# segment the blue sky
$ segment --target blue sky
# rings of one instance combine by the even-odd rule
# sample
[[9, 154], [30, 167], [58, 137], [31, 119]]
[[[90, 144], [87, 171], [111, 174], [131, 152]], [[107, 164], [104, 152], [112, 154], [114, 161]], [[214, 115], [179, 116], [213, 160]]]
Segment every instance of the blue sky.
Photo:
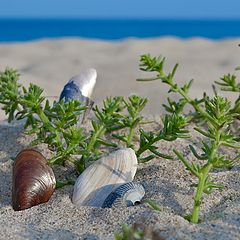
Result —
[[71, 17], [74, 18], [203, 18], [240, 19], [240, 0], [0, 0], [0, 17], [45, 17], [58, 18], [62, 17], [67, 18]]

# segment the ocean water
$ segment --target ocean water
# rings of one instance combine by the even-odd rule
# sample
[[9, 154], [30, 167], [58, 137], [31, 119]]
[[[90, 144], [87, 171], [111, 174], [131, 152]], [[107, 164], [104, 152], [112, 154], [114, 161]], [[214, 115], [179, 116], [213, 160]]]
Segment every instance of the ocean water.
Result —
[[240, 20], [100, 20], [66, 19], [0, 19], [0, 42], [5, 42], [26, 41], [45, 38], [74, 37], [78, 37], [95, 39], [114, 40], [119, 40], [131, 37], [138, 38], [149, 38], [167, 36], [173, 36], [183, 38], [202, 37], [212, 39], [220, 39], [236, 37], [240, 37]]

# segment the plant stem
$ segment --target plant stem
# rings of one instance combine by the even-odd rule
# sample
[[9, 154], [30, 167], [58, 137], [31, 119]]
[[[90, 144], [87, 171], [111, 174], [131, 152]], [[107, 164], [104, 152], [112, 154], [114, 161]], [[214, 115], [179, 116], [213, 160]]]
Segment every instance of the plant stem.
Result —
[[39, 117], [44, 124], [48, 127], [48, 129], [55, 132], [55, 130], [51, 125], [51, 124], [48, 118], [44, 113], [40, 107], [36, 112]]
[[194, 169], [189, 162], [185, 159], [183, 155], [175, 149], [173, 149], [173, 152], [176, 154], [180, 161], [182, 161], [182, 162], [186, 168], [187, 169], [195, 176], [199, 178], [200, 177], [198, 172], [194, 170]]
[[77, 160], [75, 164], [80, 174], [81, 173], [84, 171], [85, 167], [85, 164], [88, 160], [89, 162], [89, 157], [90, 157], [95, 147], [96, 142], [98, 138], [100, 138], [103, 134], [104, 136], [105, 130], [106, 132], [106, 127], [104, 125], [100, 125], [100, 126], [97, 130], [93, 132], [93, 135], [92, 135], [90, 140], [86, 147], [85, 152], [82, 156], [79, 162]]
[[91, 151], [92, 151], [96, 142], [98, 138], [102, 136], [105, 132], [106, 131], [106, 127], [104, 125], [100, 125], [100, 126], [93, 134], [88, 145], [87, 144], [87, 148], [86, 150], [90, 152]]
[[[56, 131], [56, 129], [52, 126], [50, 121], [48, 117], [45, 114], [41, 108], [39, 106], [39, 108], [36, 112], [41, 120], [47, 127], [49, 131], [56, 134], [56, 138], [57, 142], [61, 142], [62, 140], [60, 135], [58, 131]], [[58, 146], [62, 151], [63, 149], [62, 145], [58, 145]], [[54, 164], [55, 161], [54, 161], [51, 163], [49, 164]]]
[[[181, 88], [177, 87], [176, 90], [188, 103], [192, 105], [192, 107], [204, 117], [205, 117], [211, 121], [214, 122], [214, 119], [200, 106], [184, 92]], [[175, 85], [173, 83], [169, 82], [169, 84], [171, 87], [175, 87]]]
[[142, 147], [139, 147], [139, 148], [136, 153], [137, 158], [139, 158], [142, 153], [148, 150], [151, 145], [155, 142], [160, 140], [160, 138], [156, 139], [158, 140], [155, 139], [151, 141], [150, 141]]
[[194, 206], [192, 212], [191, 219], [190, 219], [192, 223], [198, 223], [199, 219], [199, 215], [201, 202], [203, 193], [205, 188], [205, 183], [207, 178], [210, 171], [213, 166], [211, 163], [207, 163], [202, 169], [202, 173], [200, 174], [197, 189], [196, 194], [194, 198]]
[[202, 168], [199, 176], [198, 177], [198, 184], [196, 193], [194, 199], [194, 206], [192, 211], [191, 220], [192, 223], [198, 223], [199, 219], [199, 215], [201, 202], [203, 193], [206, 186], [205, 185], [209, 173], [213, 166], [215, 158], [216, 158], [216, 153], [221, 143], [220, 144], [220, 139], [221, 131], [219, 128], [216, 133], [215, 139], [212, 141], [211, 152], [208, 161]]
[[134, 127], [130, 127], [129, 134], [127, 138], [127, 144], [126, 142], [127, 147], [131, 147], [134, 145], [132, 144], [131, 143], [135, 134], [135, 130]]

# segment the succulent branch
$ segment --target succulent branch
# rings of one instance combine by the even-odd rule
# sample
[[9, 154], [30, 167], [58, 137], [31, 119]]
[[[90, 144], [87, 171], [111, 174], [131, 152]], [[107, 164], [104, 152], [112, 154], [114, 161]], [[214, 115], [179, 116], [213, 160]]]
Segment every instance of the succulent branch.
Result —
[[[192, 80], [183, 86], [179, 86], [173, 79], [178, 65], [176, 64], [170, 73], [165, 73], [164, 68], [165, 58], [159, 57], [151, 57], [150, 54], [141, 56], [140, 63], [140, 69], [147, 72], [155, 72], [156, 76], [145, 79], [138, 79], [138, 81], [146, 81], [159, 80], [168, 85], [169, 87], [169, 93], [173, 92], [177, 93], [182, 97], [178, 103], [168, 99], [169, 106], [163, 105], [168, 112], [174, 112], [177, 114], [183, 114], [184, 106], [187, 104], [191, 105], [195, 110], [195, 114], [201, 117], [205, 124], [195, 127], [195, 130], [206, 138], [206, 140], [202, 141], [202, 153], [198, 154], [195, 148], [191, 144], [189, 147], [194, 156], [199, 160], [201, 160], [201, 164], [190, 163], [184, 156], [182, 153], [175, 149], [173, 150], [176, 156], [184, 165], [189, 172], [198, 179], [197, 188], [194, 198], [194, 204], [191, 216], [189, 218], [190, 221], [194, 223], [198, 223], [201, 203], [204, 193], [210, 193], [215, 188], [220, 188], [223, 186], [210, 181], [210, 173], [213, 168], [230, 168], [235, 161], [226, 159], [226, 156], [219, 151], [221, 146], [230, 147], [235, 149], [239, 149], [239, 138], [233, 134], [230, 130], [231, 125], [239, 118], [239, 111], [236, 111], [236, 108], [239, 104], [239, 100], [235, 104], [235, 108], [231, 109], [231, 102], [227, 99], [217, 95], [217, 94], [212, 98], [205, 95], [204, 98], [199, 100], [191, 98], [188, 94], [190, 87], [192, 84]], [[223, 88], [221, 90], [239, 92], [239, 83], [236, 82], [236, 77], [233, 75], [225, 75], [221, 80], [221, 82], [215, 82]]]

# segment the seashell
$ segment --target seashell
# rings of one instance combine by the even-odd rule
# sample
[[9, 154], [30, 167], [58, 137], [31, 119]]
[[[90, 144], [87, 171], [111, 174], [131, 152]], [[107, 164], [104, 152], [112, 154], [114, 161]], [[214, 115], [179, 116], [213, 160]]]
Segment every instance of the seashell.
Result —
[[87, 206], [102, 207], [103, 203], [110, 193], [114, 191], [119, 185], [124, 183], [131, 182], [135, 175], [137, 168], [137, 159], [134, 151], [129, 148], [125, 148], [116, 151], [100, 159], [91, 165], [80, 175], [75, 184], [73, 194], [72, 201], [75, 205], [80, 206]]
[[145, 194], [145, 191], [142, 185], [138, 183], [131, 182], [127, 182], [129, 183], [122, 184], [118, 187], [112, 192], [109, 195], [105, 200], [102, 206], [104, 208], [110, 208], [113, 206], [123, 206], [127, 207], [136, 205], [140, 203]]
[[62, 91], [60, 96], [60, 100], [64, 99], [66, 103], [69, 99], [78, 100], [86, 105], [87, 107], [82, 118], [81, 120], [80, 118], [80, 122], [84, 122], [85, 119], [89, 113], [94, 103], [91, 99], [90, 99], [96, 82], [97, 74], [96, 70], [92, 68], [90, 68], [83, 71], [78, 75], [70, 79], [69, 81], [64, 87], [63, 91]]
[[41, 153], [33, 149], [25, 149], [20, 152], [17, 156], [13, 168], [12, 199], [12, 203], [13, 209], [17, 211], [26, 209], [39, 204], [47, 202], [50, 198], [54, 191], [56, 184], [55, 176], [51, 168], [47, 165], [47, 161]]
[[97, 74], [96, 70], [92, 68], [90, 68], [83, 71], [79, 74], [80, 75], [75, 76], [69, 80], [67, 84], [65, 85], [63, 90], [60, 96], [60, 100], [63, 99], [66, 101], [70, 99], [78, 100], [82, 102], [89, 102], [96, 82]]

